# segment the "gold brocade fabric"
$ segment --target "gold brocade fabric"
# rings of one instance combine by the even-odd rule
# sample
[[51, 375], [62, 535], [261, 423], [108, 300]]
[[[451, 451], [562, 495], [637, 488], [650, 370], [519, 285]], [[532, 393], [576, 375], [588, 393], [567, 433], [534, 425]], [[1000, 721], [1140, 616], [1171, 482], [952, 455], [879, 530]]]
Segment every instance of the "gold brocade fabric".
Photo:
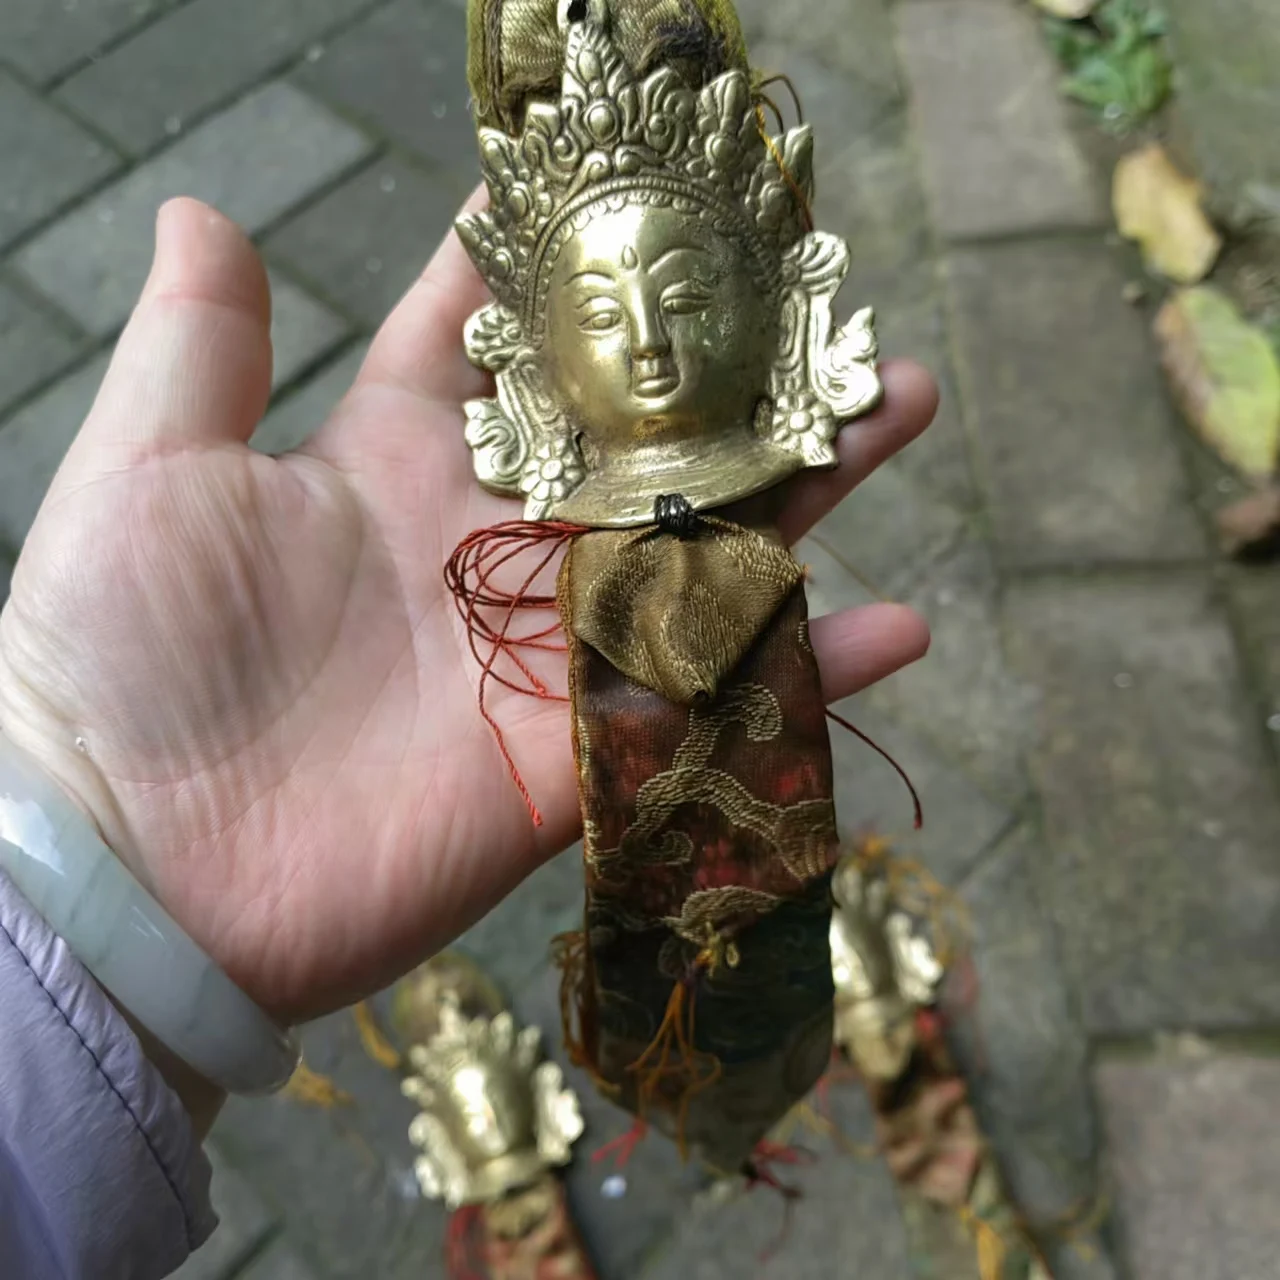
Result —
[[[813, 1086], [829, 1060], [832, 1020], [829, 875], [839, 847], [832, 795], [831, 759], [819, 676], [808, 638], [804, 587], [798, 580], [709, 696], [680, 704], [632, 677], [580, 635], [575, 578], [584, 564], [602, 572], [637, 545], [609, 531], [592, 531], [576, 540], [559, 591], [569, 644], [571, 702], [583, 821], [587, 894], [583, 968], [567, 973], [566, 1001], [577, 1005], [577, 1058], [609, 1096], [721, 1173], [737, 1170], [772, 1125]], [[658, 564], [681, 567], [691, 548], [669, 533], [655, 533]], [[719, 588], [731, 597], [743, 594], [743, 583], [729, 581], [730, 552], [719, 566]], [[676, 584], [658, 576], [652, 584], [655, 599], [675, 594]], [[709, 541], [738, 536], [713, 528]]]
[[[557, 23], [557, 0], [468, 0], [468, 77], [479, 123], [518, 133], [526, 100], [558, 89], [563, 69], [563, 37]], [[642, 76], [660, 59], [676, 68], [690, 83], [700, 84], [728, 70], [747, 67], [746, 49], [736, 13], [728, 0], [630, 0], [611, 12], [613, 36], [629, 65]]]
[[596, 1272], [589, 1260], [572, 1219], [563, 1182], [550, 1174], [515, 1192], [454, 1217], [453, 1273], [461, 1280], [596, 1280]]
[[629, 678], [682, 706], [713, 696], [803, 577], [801, 565], [777, 542], [745, 527], [709, 517], [690, 538], [675, 538], [651, 529], [597, 532], [576, 542], [566, 559], [564, 573], [569, 593], [568, 614], [574, 635], [591, 646]]

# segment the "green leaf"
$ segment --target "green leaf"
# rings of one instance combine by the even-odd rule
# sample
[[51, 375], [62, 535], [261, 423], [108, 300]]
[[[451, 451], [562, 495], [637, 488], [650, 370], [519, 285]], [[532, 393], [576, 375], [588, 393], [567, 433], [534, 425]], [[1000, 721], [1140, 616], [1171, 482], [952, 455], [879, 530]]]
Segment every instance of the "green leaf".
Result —
[[1264, 478], [1273, 473], [1280, 450], [1280, 365], [1264, 331], [1244, 319], [1227, 296], [1210, 286], [1203, 285], [1175, 293], [1158, 314], [1154, 327], [1161, 347], [1161, 358], [1182, 411], [1204, 440], [1232, 465], [1251, 477]]

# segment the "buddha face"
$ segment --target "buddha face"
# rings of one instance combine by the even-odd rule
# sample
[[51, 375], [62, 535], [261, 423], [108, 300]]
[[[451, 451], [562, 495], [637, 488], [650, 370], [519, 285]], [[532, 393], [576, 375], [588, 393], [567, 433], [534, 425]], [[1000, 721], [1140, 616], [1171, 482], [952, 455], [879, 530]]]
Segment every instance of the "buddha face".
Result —
[[637, 203], [613, 209], [598, 205], [590, 221], [561, 249], [549, 280], [545, 356], [548, 380], [556, 398], [571, 405], [584, 433], [586, 448], [629, 448], [751, 428], [755, 406], [766, 389], [777, 342], [777, 308], [757, 285], [742, 250], [695, 215]]

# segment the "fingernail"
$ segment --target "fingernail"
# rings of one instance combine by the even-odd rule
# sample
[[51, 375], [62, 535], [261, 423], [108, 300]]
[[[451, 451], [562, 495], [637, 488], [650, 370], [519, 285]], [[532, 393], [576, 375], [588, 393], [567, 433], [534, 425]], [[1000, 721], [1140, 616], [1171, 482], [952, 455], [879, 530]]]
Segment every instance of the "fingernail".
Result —
[[153, 293], [172, 277], [179, 261], [176, 251], [176, 231], [173, 201], [161, 205], [156, 217], [153, 259], [148, 279], [143, 291], [144, 296]]

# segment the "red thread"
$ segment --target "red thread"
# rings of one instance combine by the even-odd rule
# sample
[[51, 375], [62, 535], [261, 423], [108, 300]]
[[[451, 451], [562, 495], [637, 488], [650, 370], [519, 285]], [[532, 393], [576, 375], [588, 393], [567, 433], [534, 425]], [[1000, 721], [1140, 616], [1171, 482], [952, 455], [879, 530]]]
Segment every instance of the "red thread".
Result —
[[840, 725], [873, 749], [891, 765], [905, 784], [912, 798], [914, 809], [914, 829], [920, 829], [923, 824], [923, 812], [921, 800], [909, 776], [904, 769], [888, 752], [850, 722], [828, 708], [826, 712], [827, 717]]
[[620, 1172], [626, 1167], [639, 1145], [647, 1136], [648, 1124], [643, 1118], [637, 1118], [629, 1130], [618, 1137], [604, 1144], [591, 1154], [591, 1163], [597, 1164], [612, 1156], [614, 1160], [613, 1168]]
[[[501, 754], [536, 826], [543, 825], [540, 814], [508, 750], [503, 733], [486, 706], [486, 690], [491, 679], [513, 691], [546, 700], [567, 701], [567, 696], [550, 691], [521, 656], [521, 651], [565, 652], [566, 644], [548, 639], [561, 629], [559, 619], [540, 630], [523, 635], [510, 634], [518, 612], [556, 608], [556, 595], [533, 592], [534, 585], [561, 549], [587, 528], [558, 521], [512, 521], [473, 531], [458, 544], [445, 566], [444, 579], [467, 633], [469, 649], [482, 669], [477, 698], [481, 714], [495, 735]], [[543, 555], [514, 591], [493, 584], [494, 573], [534, 548], [546, 548]], [[517, 674], [509, 677], [494, 669], [500, 656], [505, 656]], [[481, 611], [498, 609], [498, 626]]]
[[445, 1245], [446, 1263], [451, 1280], [485, 1280], [483, 1260], [477, 1258], [476, 1235], [483, 1211], [481, 1205], [468, 1205], [460, 1208], [451, 1215], [448, 1222]]
[[784, 1206], [783, 1224], [777, 1237], [759, 1256], [761, 1264], [770, 1261], [785, 1242], [791, 1229], [793, 1205], [803, 1196], [800, 1189], [782, 1182], [771, 1166], [778, 1165], [795, 1166], [815, 1163], [815, 1158], [811, 1153], [800, 1148], [785, 1146], [762, 1139], [756, 1146], [743, 1171], [747, 1179], [749, 1191], [763, 1185], [781, 1195]]

